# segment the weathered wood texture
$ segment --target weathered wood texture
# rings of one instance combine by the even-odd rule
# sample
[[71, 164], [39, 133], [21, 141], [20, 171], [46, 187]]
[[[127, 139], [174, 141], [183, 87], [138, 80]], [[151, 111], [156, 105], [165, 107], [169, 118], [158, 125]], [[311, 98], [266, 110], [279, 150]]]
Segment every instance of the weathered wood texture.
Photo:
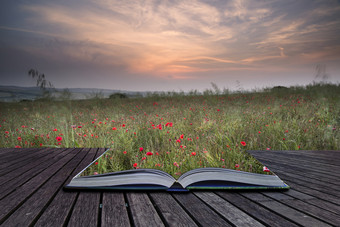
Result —
[[7, 226], [340, 226], [340, 151], [248, 151], [255, 157], [274, 172], [293, 188], [286, 191], [195, 191], [187, 193], [150, 192], [64, 191], [63, 186], [69, 182], [72, 178], [105, 150], [96, 148], [88, 149], [73, 148], [67, 149], [12, 149], [0, 148], [0, 226]]

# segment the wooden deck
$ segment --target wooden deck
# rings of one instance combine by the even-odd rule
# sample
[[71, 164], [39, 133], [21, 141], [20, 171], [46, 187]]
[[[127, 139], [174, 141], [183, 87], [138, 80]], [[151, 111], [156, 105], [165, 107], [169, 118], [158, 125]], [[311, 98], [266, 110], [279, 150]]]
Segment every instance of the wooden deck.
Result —
[[150, 193], [124, 192], [67, 192], [63, 190], [63, 186], [70, 181], [73, 176], [85, 167], [96, 157], [103, 153], [104, 149], [0, 149], [0, 226], [7, 226], [178, 226], [333, 226], [340, 226], [340, 151], [250, 151], [251, 154], [268, 167], [293, 188], [289, 190], [280, 192], [258, 191], [254, 192], [226, 191], [200, 191], [185, 193], [154, 192]]

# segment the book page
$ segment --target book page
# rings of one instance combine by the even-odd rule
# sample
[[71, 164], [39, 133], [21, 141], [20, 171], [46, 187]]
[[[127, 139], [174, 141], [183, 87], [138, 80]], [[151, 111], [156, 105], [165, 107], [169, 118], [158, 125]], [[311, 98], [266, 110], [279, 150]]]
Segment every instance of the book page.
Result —
[[[189, 155], [183, 154], [182, 158], [173, 157], [174, 154], [167, 152], [158, 152], [149, 156], [147, 152], [138, 151], [131, 155], [113, 149], [109, 149], [80, 173], [79, 176], [87, 176], [96, 175], [128, 170], [151, 169], [164, 171], [164, 174], [168, 174], [177, 179], [184, 174], [188, 174], [189, 171], [195, 172], [195, 169], [212, 167], [254, 173], [269, 175], [273, 174], [268, 168], [264, 166], [247, 152], [243, 151], [239, 152], [235, 155], [234, 153], [226, 151], [225, 152], [211, 151], [203, 151], [199, 154], [197, 153]], [[173, 160], [179, 160], [177, 162]]]

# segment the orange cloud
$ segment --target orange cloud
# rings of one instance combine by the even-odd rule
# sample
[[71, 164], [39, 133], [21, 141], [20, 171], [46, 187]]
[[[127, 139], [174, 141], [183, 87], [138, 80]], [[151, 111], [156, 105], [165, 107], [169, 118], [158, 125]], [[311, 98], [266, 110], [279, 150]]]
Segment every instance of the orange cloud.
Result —
[[[99, 0], [94, 3], [78, 5], [76, 9], [55, 3], [46, 3], [38, 5], [26, 5], [21, 8], [33, 14], [27, 21], [33, 24], [38, 24], [40, 28], [45, 28], [38, 33], [57, 37], [71, 43], [87, 43], [87, 46], [77, 45], [70, 45], [60, 48], [63, 53], [76, 59], [80, 59], [84, 61], [95, 61], [100, 64], [124, 67], [127, 71], [135, 73], [145, 73], [153, 75], [182, 75], [186, 73], [200, 72], [256, 70], [265, 61], [276, 59], [281, 60], [286, 60], [292, 57], [289, 51], [295, 50], [295, 56], [307, 58], [311, 58], [309, 53], [304, 54], [303, 48], [298, 45], [305, 41], [304, 37], [308, 37], [310, 41], [323, 41], [319, 38], [314, 38], [313, 34], [322, 28], [323, 24], [317, 25], [306, 22], [313, 17], [312, 13], [283, 23], [287, 16], [287, 12], [273, 16], [274, 12], [270, 8], [270, 3], [263, 3], [256, 5], [248, 1], [236, 0], [219, 6], [213, 6], [197, 0], [171, 2], [163, 1], [156, 3], [152, 1], [140, 2], [141, 1], [119, 2], [108, 0]], [[317, 15], [326, 16], [325, 12], [336, 13], [335, 9], [314, 10]], [[327, 22], [327, 30], [337, 26], [338, 22]], [[22, 28], [30, 32], [34, 30]], [[261, 32], [260, 28], [264, 28], [265, 32]]]
[[[98, 1], [99, 5], [111, 11], [106, 14], [99, 14], [91, 9], [81, 8], [76, 11], [61, 6], [53, 5], [25, 6], [24, 9], [30, 11], [39, 16], [35, 22], [39, 23], [44, 22], [56, 27], [56, 34], [60, 32], [69, 39], [83, 40], [87, 40], [102, 48], [97, 48], [89, 49], [89, 51], [95, 51], [108, 56], [107, 64], [110, 63], [110, 56], [115, 55], [120, 56], [120, 63], [126, 65], [131, 71], [142, 72], [182, 72], [203, 71], [198, 67], [174, 64], [179, 61], [184, 62], [188, 59], [194, 59], [198, 56], [208, 56], [204, 58], [216, 61], [229, 63], [232, 61], [215, 58], [211, 56], [217, 55], [220, 51], [210, 47], [214, 42], [223, 39], [230, 39], [232, 36], [232, 31], [227, 26], [218, 26], [220, 19], [217, 9], [206, 4], [197, 1], [183, 2], [170, 6], [166, 3], [159, 6], [157, 11], [153, 10], [151, 4], [146, 4], [142, 6], [137, 3], [121, 4], [112, 4], [107, 1]], [[68, 54], [78, 58], [87, 58], [82, 51], [65, 50]], [[116, 16], [117, 12], [124, 16]], [[121, 52], [116, 52], [117, 46]], [[188, 28], [193, 30], [190, 32], [187, 31]], [[197, 17], [199, 20], [192, 20]], [[201, 37], [203, 33], [205, 37]]]

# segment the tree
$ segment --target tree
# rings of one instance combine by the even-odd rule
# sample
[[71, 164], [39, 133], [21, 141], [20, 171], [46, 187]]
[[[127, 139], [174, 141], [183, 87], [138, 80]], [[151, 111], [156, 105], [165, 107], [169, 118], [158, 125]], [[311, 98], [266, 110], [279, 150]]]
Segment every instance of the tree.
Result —
[[43, 99], [51, 99], [51, 95], [50, 91], [45, 88], [54, 88], [54, 87], [51, 82], [46, 80], [45, 75], [42, 73], [38, 73], [40, 72], [36, 69], [31, 69], [28, 71], [28, 75], [34, 79], [36, 79], [36, 86], [41, 88], [40, 89], [43, 91], [43, 96], [42, 94]]
[[124, 99], [129, 97], [125, 94], [121, 93], [114, 93], [110, 95], [109, 98], [110, 99]]
[[42, 73], [38, 73], [40, 72], [36, 69], [31, 69], [28, 71], [28, 75], [32, 77], [32, 78], [37, 80], [36, 86], [41, 88], [42, 90], [46, 90], [47, 87], [51, 88], [55, 88], [54, 87], [51, 82], [46, 80], [45, 75]]
[[329, 75], [326, 72], [326, 65], [324, 64], [318, 64], [317, 66], [316, 64], [315, 70], [316, 74], [315, 79], [316, 80], [320, 79], [321, 81], [321, 83], [327, 83], [325, 82], [329, 79]]
[[211, 84], [214, 90], [215, 95], [220, 95], [221, 94], [221, 90], [220, 89], [217, 85], [218, 84], [213, 83], [212, 81]]

